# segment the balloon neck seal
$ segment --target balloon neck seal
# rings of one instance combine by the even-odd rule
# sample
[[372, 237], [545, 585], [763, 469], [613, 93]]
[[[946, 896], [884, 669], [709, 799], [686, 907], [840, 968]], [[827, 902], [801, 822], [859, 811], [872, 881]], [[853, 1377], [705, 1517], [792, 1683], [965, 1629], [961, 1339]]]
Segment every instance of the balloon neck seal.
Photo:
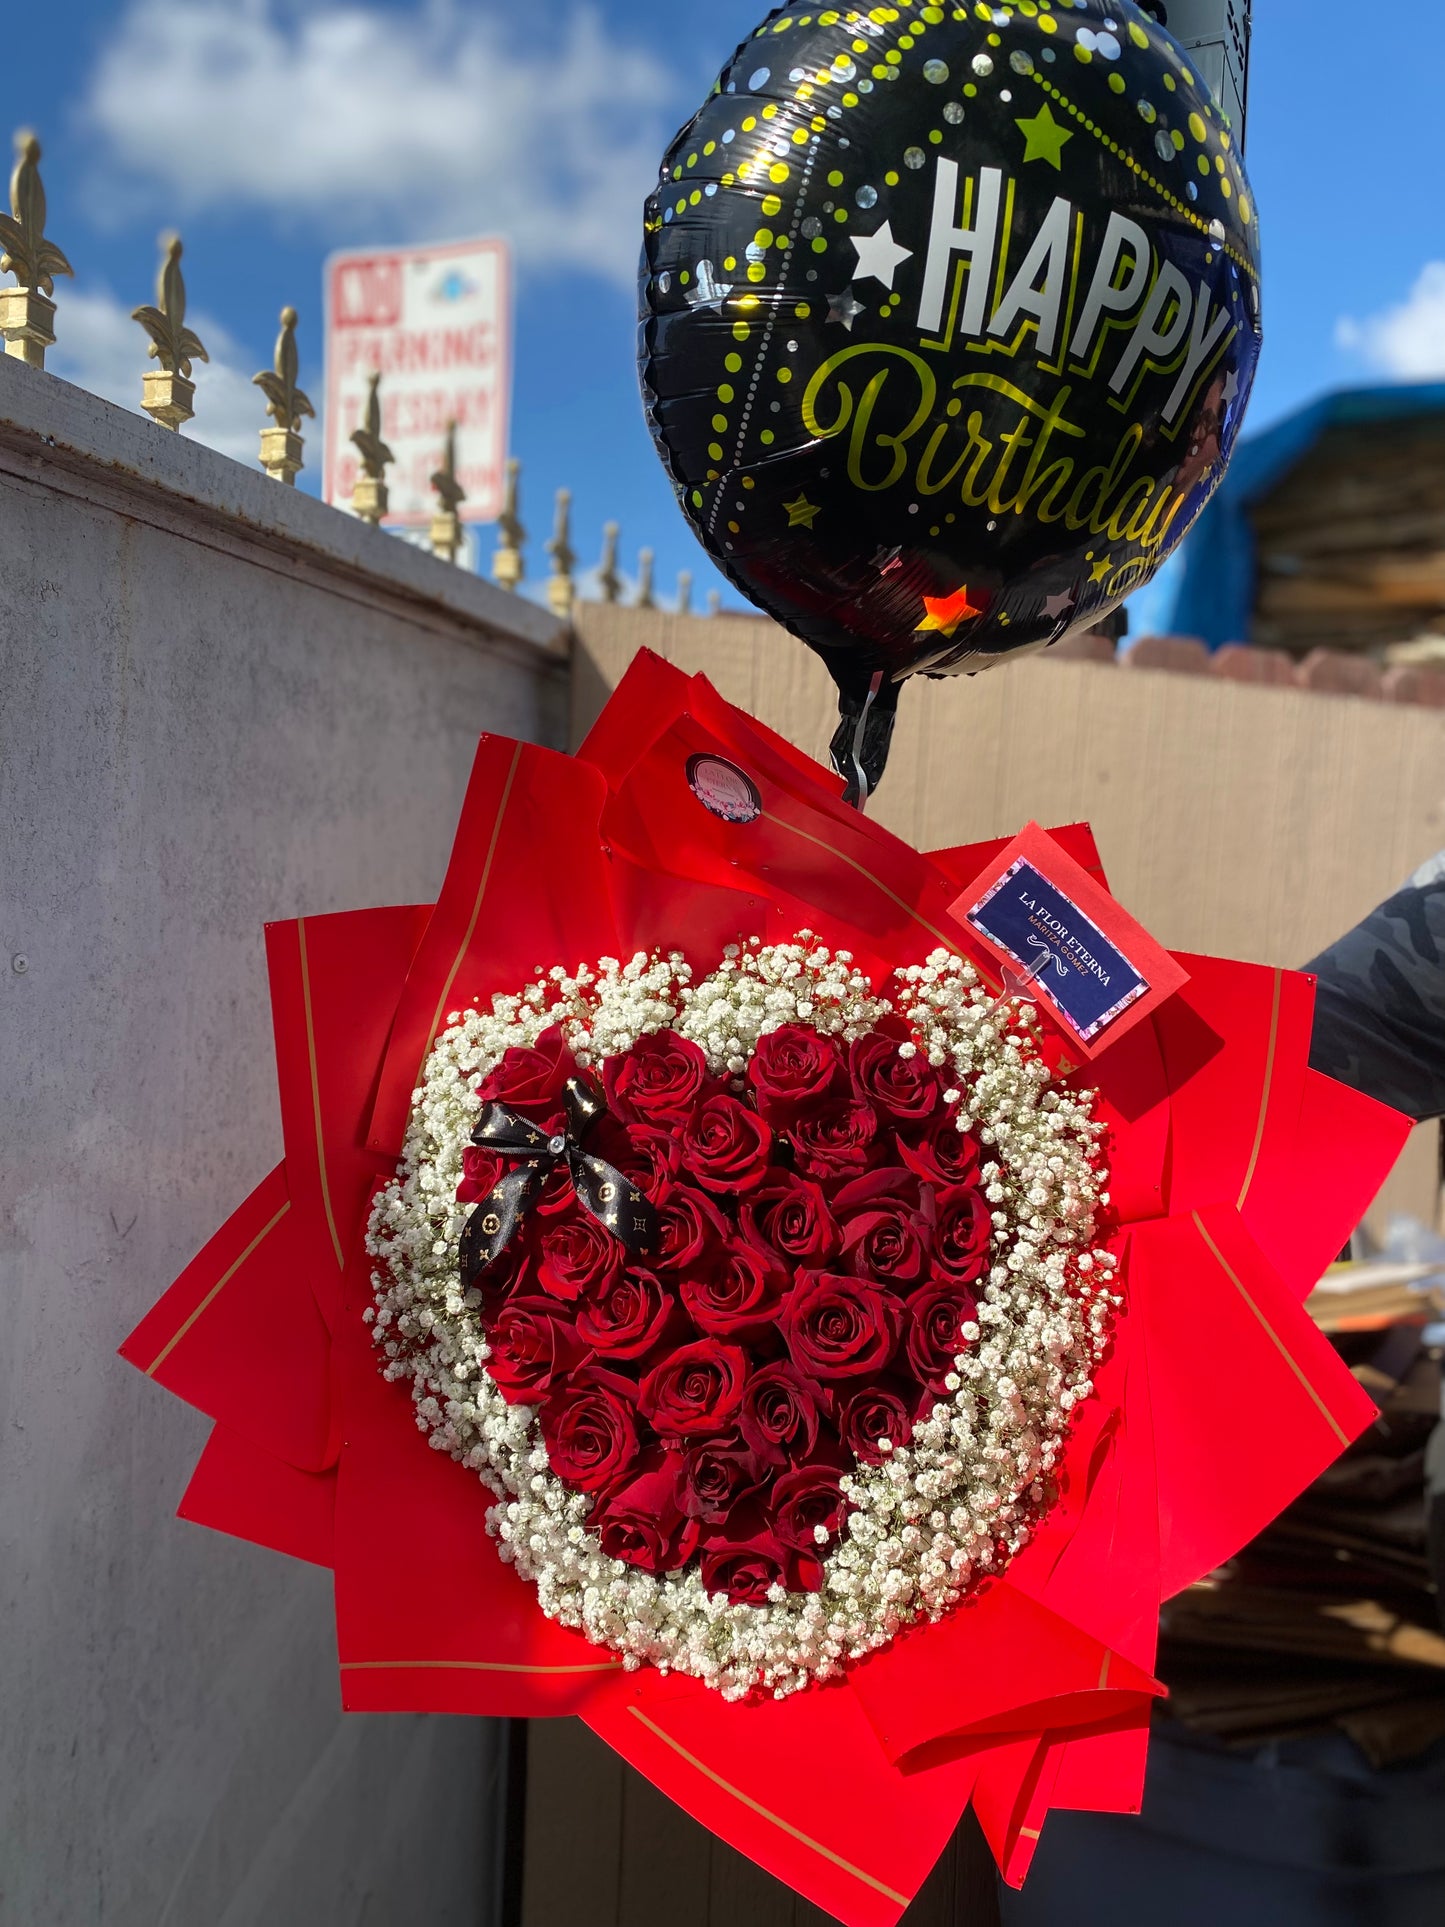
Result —
[[886, 765], [895, 721], [898, 688], [881, 670], [872, 675], [865, 689], [842, 689], [839, 694], [840, 721], [830, 746], [832, 764], [845, 783], [844, 801], [861, 812], [880, 781]]

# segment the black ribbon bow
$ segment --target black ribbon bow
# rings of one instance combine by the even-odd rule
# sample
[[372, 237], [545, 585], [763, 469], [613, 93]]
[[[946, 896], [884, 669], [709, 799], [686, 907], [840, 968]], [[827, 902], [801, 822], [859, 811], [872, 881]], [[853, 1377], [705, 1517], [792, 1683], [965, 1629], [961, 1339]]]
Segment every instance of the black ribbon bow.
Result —
[[566, 1130], [553, 1136], [495, 1101], [490, 1104], [472, 1134], [471, 1143], [517, 1163], [472, 1210], [458, 1246], [462, 1281], [467, 1286], [503, 1252], [558, 1165], [567, 1164], [578, 1202], [631, 1252], [645, 1251], [654, 1243], [658, 1229], [655, 1210], [639, 1188], [618, 1169], [582, 1148], [584, 1137], [606, 1110], [601, 1094], [575, 1076], [565, 1085]]

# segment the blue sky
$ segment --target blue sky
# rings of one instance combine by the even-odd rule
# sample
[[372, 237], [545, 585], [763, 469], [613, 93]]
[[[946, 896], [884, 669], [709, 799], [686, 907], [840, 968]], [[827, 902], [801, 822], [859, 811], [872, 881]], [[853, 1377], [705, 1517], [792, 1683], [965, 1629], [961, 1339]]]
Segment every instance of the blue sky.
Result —
[[[151, 296], [158, 231], [174, 225], [184, 233], [192, 318], [212, 350], [191, 432], [253, 461], [263, 402], [248, 377], [269, 361], [279, 307], [290, 301], [302, 311], [303, 384], [320, 397], [321, 260], [332, 248], [501, 232], [514, 242], [519, 272], [513, 450], [522, 459], [533, 578], [543, 575], [554, 489], [574, 489], [574, 541], [592, 559], [606, 518], [620, 520], [627, 563], [644, 543], [657, 549], [660, 592], [671, 595], [679, 569], [692, 570], [698, 598], [719, 579], [677, 512], [642, 423], [633, 370], [635, 264], [641, 202], [669, 136], [701, 100], [720, 62], [766, 10], [764, 0], [530, 0], [507, 7], [488, 0], [58, 0], [12, 9], [3, 31], [9, 116], [41, 132], [52, 236], [69, 252], [77, 281], [60, 284], [58, 371], [133, 407], [146, 344], [128, 309]], [[1445, 376], [1445, 212], [1440, 79], [1445, 70], [1445, 11], [1432, 0], [1256, 0], [1248, 162], [1262, 219], [1266, 347], [1247, 427], [1256, 430], [1330, 386]]]

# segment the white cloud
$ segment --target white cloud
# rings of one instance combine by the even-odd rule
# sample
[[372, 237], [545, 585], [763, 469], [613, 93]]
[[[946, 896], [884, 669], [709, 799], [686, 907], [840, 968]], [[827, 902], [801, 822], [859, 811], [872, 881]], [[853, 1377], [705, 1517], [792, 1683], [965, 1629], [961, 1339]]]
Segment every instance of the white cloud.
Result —
[[[139, 412], [143, 372], [154, 364], [147, 359], [148, 337], [131, 316], [130, 308], [105, 291], [63, 290], [56, 326], [57, 344], [46, 360], [51, 372], [117, 405]], [[258, 464], [259, 430], [267, 425], [264, 400], [244, 370], [244, 353], [214, 318], [192, 313], [187, 319], [207, 348], [211, 361], [193, 363], [196, 417], [183, 431], [186, 436], [254, 467]]]
[[1436, 379], [1445, 377], [1445, 261], [1434, 261], [1425, 265], [1406, 301], [1359, 321], [1345, 316], [1337, 324], [1336, 339], [1340, 347], [1360, 354], [1370, 366], [1400, 379]]
[[323, 231], [328, 239], [435, 239], [481, 231], [506, 232], [525, 268], [591, 269], [630, 286], [635, 272], [642, 202], [675, 119], [668, 111], [678, 83], [650, 52], [611, 33], [585, 4], [530, 39], [517, 22], [537, 19], [527, 11], [427, 0], [405, 11], [355, 0], [132, 0], [88, 83], [81, 119], [103, 144], [112, 191], [128, 181], [161, 192], [169, 219], [189, 211], [256, 211]]

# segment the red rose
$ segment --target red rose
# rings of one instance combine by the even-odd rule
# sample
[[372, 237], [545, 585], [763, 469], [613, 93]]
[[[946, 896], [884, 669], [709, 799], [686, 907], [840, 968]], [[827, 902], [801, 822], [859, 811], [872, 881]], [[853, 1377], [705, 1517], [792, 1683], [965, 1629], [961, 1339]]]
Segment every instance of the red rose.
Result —
[[715, 1095], [702, 1102], [682, 1135], [682, 1158], [689, 1175], [707, 1191], [721, 1194], [746, 1192], [760, 1183], [768, 1168], [772, 1145], [771, 1131], [757, 1114], [727, 1095]]
[[739, 1499], [756, 1491], [762, 1479], [762, 1462], [760, 1456], [737, 1437], [702, 1442], [686, 1452], [683, 1479], [683, 1505], [690, 1516], [711, 1524], [722, 1523]]
[[716, 1206], [703, 1194], [687, 1186], [679, 1185], [669, 1191], [658, 1206], [658, 1238], [649, 1256], [658, 1272], [674, 1272], [700, 1267], [707, 1252], [731, 1238], [731, 1227]]
[[945, 1377], [955, 1371], [955, 1356], [966, 1348], [961, 1327], [975, 1316], [976, 1301], [966, 1285], [947, 1280], [937, 1280], [920, 1291], [908, 1302], [909, 1321], [905, 1336], [905, 1352], [913, 1375], [930, 1391], [940, 1396], [946, 1392]]
[[715, 1253], [707, 1269], [689, 1274], [682, 1282], [680, 1298], [700, 1332], [754, 1344], [775, 1330], [778, 1303], [787, 1287], [787, 1276], [775, 1257], [749, 1244], [734, 1242]]
[[565, 1044], [560, 1026], [552, 1026], [541, 1034], [535, 1046], [509, 1048], [476, 1090], [483, 1103], [496, 1102], [546, 1129], [561, 1125], [564, 1085], [577, 1071], [575, 1060]]
[[500, 1158], [478, 1146], [468, 1144], [463, 1151], [463, 1176], [457, 1190], [457, 1200], [461, 1203], [478, 1203], [490, 1193], [503, 1173], [503, 1164]]
[[818, 1390], [785, 1361], [764, 1366], [750, 1375], [744, 1393], [739, 1422], [743, 1436], [754, 1449], [773, 1460], [795, 1462], [810, 1455], [817, 1444], [820, 1417]]
[[873, 1106], [880, 1116], [904, 1127], [921, 1125], [936, 1110], [943, 1091], [938, 1075], [915, 1045], [910, 1056], [900, 1056], [900, 1044], [905, 1040], [877, 1031], [853, 1041], [849, 1049], [848, 1069], [856, 1095]]
[[[525, 1222], [500, 1254], [477, 1274], [475, 1283], [482, 1293], [484, 1315], [489, 1325], [493, 1323], [501, 1306], [510, 1299], [519, 1297], [532, 1298], [536, 1292], [536, 1261], [528, 1226]], [[555, 1314], [559, 1307], [554, 1303], [548, 1309]]]
[[551, 1296], [571, 1302], [588, 1293], [602, 1293], [621, 1271], [625, 1256], [624, 1247], [591, 1215], [576, 1208], [570, 1216], [548, 1222], [541, 1234], [537, 1284]]
[[836, 1534], [842, 1521], [845, 1505], [836, 1467], [815, 1464], [799, 1466], [775, 1480], [768, 1498], [768, 1514], [776, 1537], [783, 1545], [819, 1558], [824, 1544], [816, 1538], [815, 1528], [822, 1527], [830, 1540]]
[[839, 1248], [839, 1231], [820, 1186], [786, 1171], [775, 1170], [742, 1202], [739, 1220], [741, 1230], [751, 1241], [796, 1263], [822, 1264], [834, 1256]]
[[838, 1045], [809, 1026], [791, 1023], [760, 1036], [746, 1073], [762, 1115], [782, 1128], [804, 1111], [818, 1108], [842, 1082], [843, 1059]]
[[704, 1052], [694, 1043], [669, 1029], [641, 1036], [629, 1051], [606, 1059], [602, 1068], [604, 1085], [609, 1106], [622, 1118], [642, 1124], [668, 1126], [686, 1123], [709, 1081]]
[[640, 1410], [663, 1438], [686, 1438], [725, 1431], [740, 1406], [747, 1373], [745, 1353], [712, 1337], [677, 1348], [650, 1371], [641, 1386]]
[[650, 1272], [630, 1265], [585, 1298], [577, 1308], [576, 1327], [579, 1334], [602, 1358], [619, 1361], [643, 1358], [664, 1340], [673, 1324], [687, 1330], [672, 1296]]
[[701, 1578], [708, 1593], [725, 1593], [732, 1603], [767, 1604], [769, 1589], [780, 1584], [790, 1591], [818, 1591], [822, 1584], [822, 1566], [814, 1547], [804, 1554], [782, 1543], [754, 1499], [737, 1507], [724, 1526], [709, 1531], [702, 1540]]
[[699, 1526], [681, 1508], [682, 1462], [678, 1454], [653, 1451], [644, 1455], [628, 1477], [596, 1500], [588, 1521], [606, 1555], [654, 1573], [673, 1570], [685, 1563], [698, 1546]]
[[786, 1302], [779, 1322], [793, 1363], [805, 1375], [821, 1381], [870, 1375], [882, 1370], [896, 1347], [901, 1320], [900, 1304], [861, 1279], [823, 1272], [804, 1272]]
[[509, 1403], [536, 1403], [556, 1382], [578, 1369], [588, 1356], [587, 1348], [574, 1329], [558, 1315], [559, 1308], [555, 1299], [514, 1297], [503, 1303], [487, 1333], [491, 1354], [486, 1370]]
[[822, 1181], [847, 1179], [867, 1169], [878, 1130], [877, 1115], [871, 1106], [860, 1099], [852, 1098], [799, 1118], [788, 1131], [800, 1172], [806, 1177]]
[[899, 1139], [898, 1153], [903, 1162], [920, 1177], [935, 1185], [977, 1185], [980, 1175], [980, 1156], [978, 1143], [972, 1135], [958, 1129], [956, 1111], [946, 1107], [926, 1126], [922, 1135], [909, 1142]]
[[833, 1207], [841, 1227], [843, 1260], [856, 1274], [881, 1280], [905, 1290], [917, 1284], [927, 1273], [932, 1230], [922, 1211], [918, 1181], [895, 1166], [882, 1166], [847, 1184], [835, 1196]]
[[967, 1283], [975, 1282], [987, 1268], [993, 1232], [990, 1209], [981, 1191], [975, 1188], [954, 1187], [937, 1192], [937, 1219], [934, 1237], [934, 1268], [951, 1279]]
[[660, 1202], [676, 1180], [681, 1166], [680, 1147], [675, 1132], [639, 1126], [625, 1126], [617, 1119], [609, 1116], [599, 1120], [587, 1138], [586, 1149], [613, 1165], [653, 1202]]
[[908, 1444], [912, 1436], [912, 1409], [917, 1403], [917, 1388], [885, 1380], [848, 1389], [835, 1401], [834, 1414], [843, 1448], [861, 1464], [878, 1464], [888, 1455], [880, 1448], [885, 1439], [892, 1449]]
[[575, 1376], [542, 1402], [540, 1424], [552, 1472], [578, 1490], [594, 1491], [616, 1482], [625, 1474], [639, 1452], [634, 1410], [636, 1387], [616, 1374], [592, 1370]]

